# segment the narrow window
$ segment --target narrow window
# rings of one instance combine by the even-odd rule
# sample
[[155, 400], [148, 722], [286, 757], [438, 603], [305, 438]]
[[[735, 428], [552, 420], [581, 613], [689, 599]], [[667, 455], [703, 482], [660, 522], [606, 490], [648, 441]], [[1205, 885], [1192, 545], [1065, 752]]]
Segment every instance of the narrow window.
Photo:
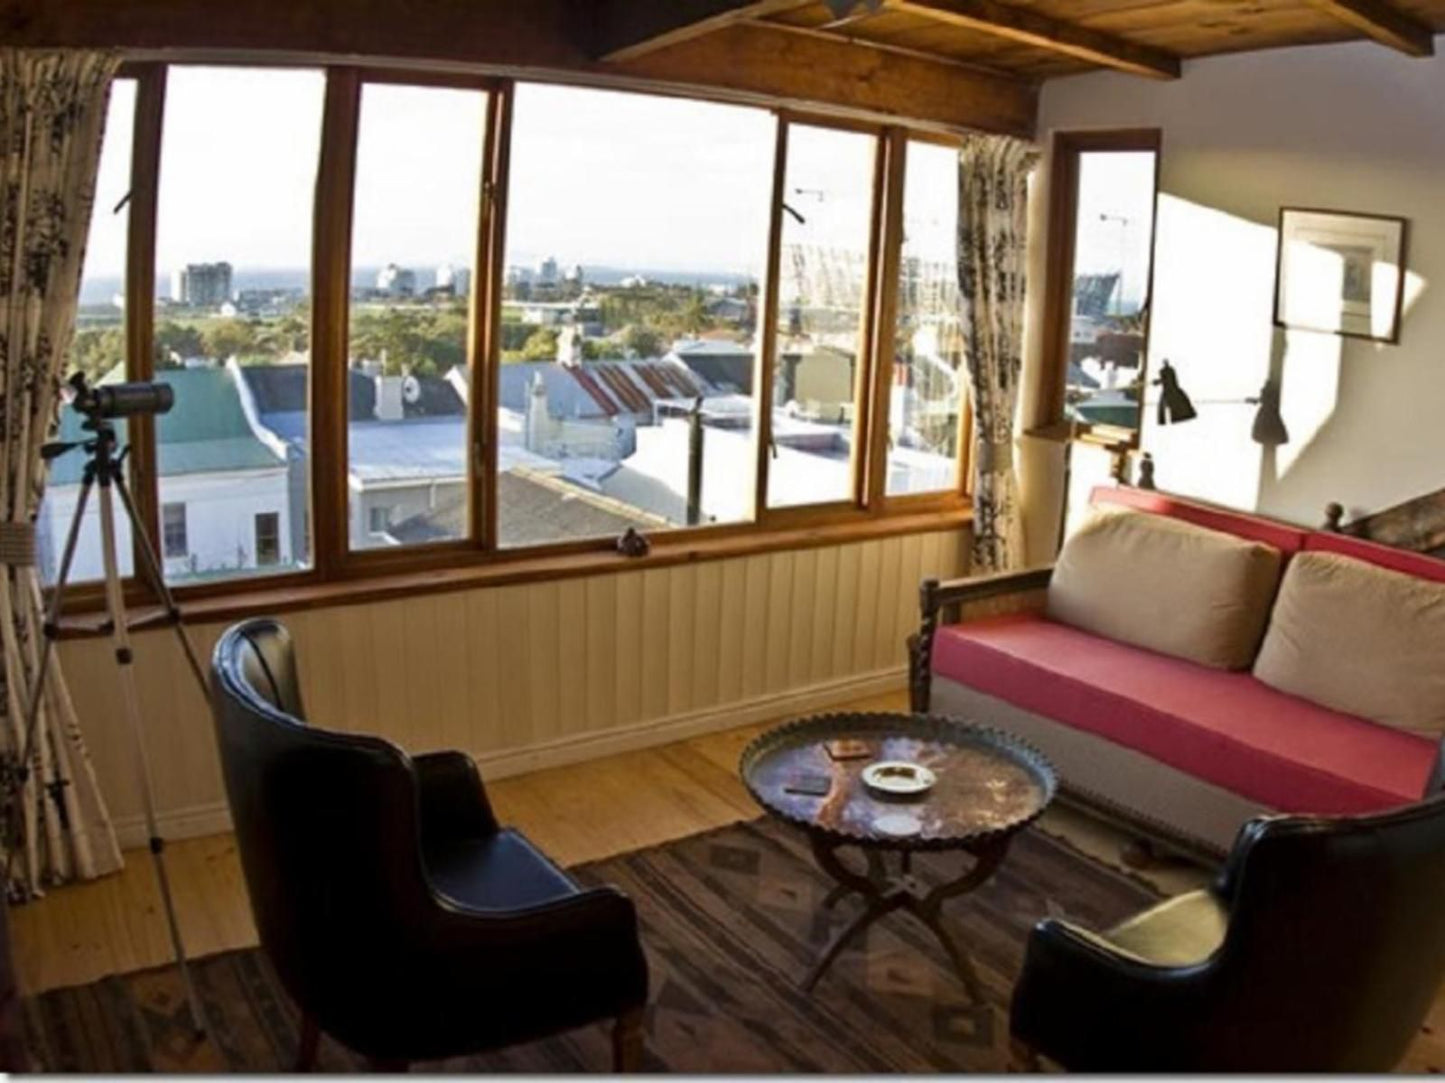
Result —
[[360, 526], [360, 510], [384, 490], [391, 518], [379, 526], [375, 506], [366, 530], [352, 528], [351, 548], [446, 541], [469, 536], [468, 349], [487, 98], [481, 90], [368, 83], [362, 87], [356, 171], [348, 351], [348, 487], [353, 525]]
[[889, 405], [887, 495], [959, 490], [959, 436], [967, 383], [961, 328], [961, 300], [958, 284], [958, 149], [914, 140], [908, 141], [903, 205], [904, 233], [900, 263], [892, 383]]
[[159, 183], [154, 351], [157, 378], [172, 385], [176, 406], [156, 423], [160, 498], [176, 502], [181, 496], [197, 509], [198, 534], [192, 541], [189, 563], [167, 570], [172, 582], [252, 574], [259, 565], [254, 536], [255, 507], [282, 507], [277, 530], [296, 533], [284, 550], [291, 559], [273, 562], [267, 569], [309, 567], [303, 524], [307, 498], [311, 230], [325, 78], [320, 71], [171, 66], [167, 81]]
[[181, 502], [169, 502], [162, 505], [163, 554], [167, 558], [185, 558], [189, 554], [187, 526], [186, 504]]
[[1150, 308], [1159, 140], [1157, 131], [1058, 133], [1054, 146], [1050, 231], [1056, 237], [1049, 274], [1048, 346], [1054, 382], [1044, 390], [1055, 400], [1048, 405], [1049, 418], [1117, 434], [1121, 440], [1136, 441], [1147, 380], [1146, 366]]
[[778, 313], [767, 493], [768, 506], [779, 507], [841, 502], [852, 499], [858, 443], [855, 428], [868, 292], [877, 136], [796, 123], [789, 126], [778, 281]]
[[255, 514], [255, 541], [256, 561], [259, 566], [273, 566], [279, 563], [281, 556], [280, 515], [276, 511]]
[[392, 521], [392, 507], [385, 505], [375, 505], [368, 508], [368, 531], [372, 538], [372, 544], [385, 544], [385, 540], [391, 529]]
[[[136, 105], [136, 82], [131, 79], [118, 79], [112, 87], [83, 268], [74, 335], [67, 364], [67, 377], [81, 371], [91, 383], [125, 380], [126, 334], [124, 298], [133, 130]], [[45, 583], [54, 583], [77, 504], [86, 459], [79, 447], [49, 462], [46, 489], [36, 522], [39, 563]], [[100, 579], [103, 575], [98, 504], [94, 496], [88, 502], [69, 576], [71, 583]], [[118, 567], [122, 576], [131, 575], [133, 557], [130, 523], [118, 513], [116, 521]], [[73, 442], [85, 439], [84, 418], [67, 406], [61, 407], [58, 440]], [[115, 422], [122, 444], [127, 439], [124, 419]]]

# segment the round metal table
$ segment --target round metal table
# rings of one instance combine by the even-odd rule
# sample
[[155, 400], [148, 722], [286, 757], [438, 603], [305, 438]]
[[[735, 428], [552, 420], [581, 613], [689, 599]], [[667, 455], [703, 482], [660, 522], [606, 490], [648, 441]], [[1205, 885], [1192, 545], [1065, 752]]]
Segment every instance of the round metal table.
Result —
[[[830, 908], [846, 895], [859, 894], [865, 907], [833, 937], [802, 983], [810, 991], [843, 948], [876, 921], [899, 910], [914, 916], [940, 941], [975, 1002], [983, 1002], [983, 990], [969, 957], [961, 951], [940, 922], [943, 902], [982, 886], [1003, 861], [1013, 837], [1045, 811], [1057, 789], [1055, 773], [1043, 754], [1004, 731], [944, 717], [887, 713], [826, 714], [791, 722], [757, 737], [742, 753], [739, 772], [750, 793], [768, 813], [805, 831], [818, 864], [838, 883], [822, 904]], [[865, 766], [884, 760], [902, 760], [928, 767], [937, 776], [933, 788], [915, 798], [882, 796], [867, 787], [860, 776]], [[956, 878], [929, 889], [912, 872], [912, 854], [921, 851], [954, 851], [973, 857]], [[851, 869], [838, 855], [845, 846], [862, 849], [867, 871]], [[835, 759], [827, 747], [832, 741], [856, 741], [854, 758]], [[825, 787], [826, 793], [797, 792]]]

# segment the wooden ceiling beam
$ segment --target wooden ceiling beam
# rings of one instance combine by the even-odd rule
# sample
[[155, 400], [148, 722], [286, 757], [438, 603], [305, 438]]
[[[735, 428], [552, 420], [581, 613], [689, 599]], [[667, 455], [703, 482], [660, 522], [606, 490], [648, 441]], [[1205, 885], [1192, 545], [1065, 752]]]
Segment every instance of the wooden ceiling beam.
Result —
[[1428, 57], [1434, 55], [1434, 32], [1430, 26], [1396, 9], [1386, 0], [1310, 0], [1315, 6], [1380, 43], [1414, 57]]
[[1036, 117], [1038, 88], [1014, 78], [944, 62], [778, 30], [775, 23], [733, 27], [620, 65], [606, 67], [647, 79], [681, 83], [706, 78], [708, 84], [759, 96], [761, 101], [807, 109], [807, 101], [845, 103], [862, 118], [885, 121], [910, 119], [933, 126], [991, 131], [1032, 137]]
[[1016, 79], [926, 59], [777, 32], [761, 25], [736, 25], [626, 61], [602, 64], [583, 47], [587, 0], [426, 0], [426, 18], [418, 18], [416, 0], [314, 0], [280, 9], [270, 0], [239, 0], [219, 6], [210, 0], [0, 0], [0, 32], [9, 46], [39, 48], [116, 48], [135, 59], [358, 64], [455, 71], [679, 94], [763, 106], [779, 105], [873, 122], [905, 122], [931, 129], [996, 131], [1030, 137], [1036, 125], [1037, 88]]
[[813, 0], [595, 0], [593, 11], [594, 22], [591, 56], [606, 62], [622, 62], [693, 40], [748, 20], [763, 18], [803, 6]]
[[1172, 53], [1042, 15], [1029, 9], [993, 0], [888, 0], [888, 8], [961, 28], [1001, 37], [1023, 44], [1130, 73], [1161, 79], [1178, 79], [1181, 72], [1180, 58]]

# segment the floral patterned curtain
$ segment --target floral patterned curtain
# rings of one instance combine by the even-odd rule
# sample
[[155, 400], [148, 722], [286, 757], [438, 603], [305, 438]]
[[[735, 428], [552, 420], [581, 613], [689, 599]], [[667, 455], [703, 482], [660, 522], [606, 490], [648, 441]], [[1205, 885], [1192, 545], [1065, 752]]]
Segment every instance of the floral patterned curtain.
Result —
[[[0, 328], [0, 649], [0, 746], [7, 779], [13, 778], [24, 741], [26, 703], [43, 644], [42, 587], [35, 559], [34, 526], [46, 479], [39, 449], [54, 429], [60, 402], [60, 379], [73, 334], [81, 273], [111, 82], [118, 59], [105, 53], [0, 49]], [[51, 665], [30, 755], [30, 769], [17, 809], [11, 805], [4, 846], [19, 849], [11, 865], [10, 896], [23, 898], [67, 879], [93, 877], [120, 867], [121, 858], [110, 817], [93, 772], [75, 711], [58, 664]]]
[[1010, 570], [1023, 564], [1025, 550], [1017, 478], [1013, 463], [1014, 420], [1022, 361], [1027, 225], [1027, 180], [1039, 156], [1033, 145], [1013, 137], [977, 134], [967, 137], [960, 155], [959, 184], [958, 271], [966, 361], [974, 415], [974, 502], [973, 572], [982, 573]]

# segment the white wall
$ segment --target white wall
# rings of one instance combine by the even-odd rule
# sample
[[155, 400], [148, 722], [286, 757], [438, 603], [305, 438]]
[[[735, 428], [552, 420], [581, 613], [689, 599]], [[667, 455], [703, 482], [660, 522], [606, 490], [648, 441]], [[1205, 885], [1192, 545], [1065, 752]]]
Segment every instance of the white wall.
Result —
[[[1163, 137], [1150, 371], [1169, 358], [1199, 409], [1197, 421], [1161, 428], [1146, 417], [1143, 446], [1155, 454], [1160, 487], [1315, 525], [1329, 500], [1339, 500], [1354, 514], [1369, 513], [1445, 485], [1445, 55], [1413, 60], [1371, 42], [1243, 54], [1186, 63], [1182, 80], [1163, 84], [1122, 75], [1096, 74], [1048, 82], [1041, 97], [1039, 139], [1046, 147], [1056, 129], [1159, 127]], [[1272, 327], [1277, 218], [1281, 206], [1304, 206], [1403, 216], [1409, 220], [1405, 313], [1398, 347]], [[1282, 381], [1282, 411], [1292, 440], [1274, 453], [1249, 439], [1254, 408], [1236, 400], [1255, 395], [1271, 372]], [[1036, 178], [1036, 258], [1042, 251], [1047, 161]], [[1034, 289], [1030, 338], [1037, 351], [1041, 290]], [[1057, 486], [1035, 484], [1032, 501], [1057, 500]], [[1043, 285], [1042, 261], [1034, 259], [1032, 282]]]
[[[162, 478], [161, 503], [184, 502], [187, 510], [187, 545], [199, 571], [256, 567], [255, 515], [266, 512], [279, 513], [281, 565], [291, 561], [290, 508], [286, 470], [280, 467], [267, 470], [219, 472], [169, 476]], [[56, 575], [79, 495], [80, 485], [60, 485], [47, 488], [38, 525], [47, 554], [45, 571], [48, 582]], [[89, 497], [69, 581], [76, 583], [103, 578], [98, 486]], [[132, 574], [132, 552], [130, 525], [118, 496], [114, 500], [118, 560], [122, 575]], [[190, 572], [190, 558], [164, 558], [167, 577], [182, 578]]]
[[280, 565], [291, 561], [290, 503], [287, 472], [282, 466], [266, 470], [214, 472], [167, 476], [161, 478], [159, 500], [162, 505], [177, 502], [186, 504], [188, 558], [164, 558], [167, 577], [182, 578], [188, 574], [193, 560], [198, 572], [256, 568], [255, 515], [270, 512], [279, 514]]

